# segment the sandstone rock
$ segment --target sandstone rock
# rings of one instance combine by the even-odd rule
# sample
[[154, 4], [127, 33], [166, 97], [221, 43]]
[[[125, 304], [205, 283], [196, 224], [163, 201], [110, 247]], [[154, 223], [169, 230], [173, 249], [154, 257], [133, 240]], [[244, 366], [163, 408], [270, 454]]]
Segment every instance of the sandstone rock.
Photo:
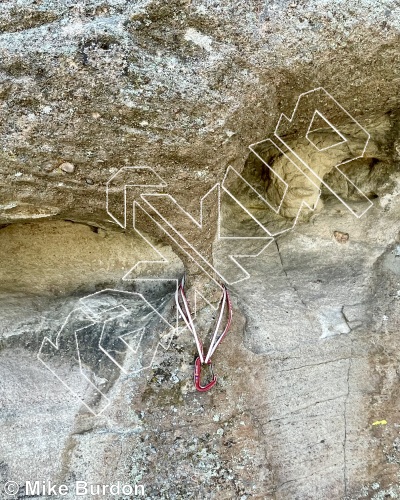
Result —
[[[294, 2], [150, 0], [22, 1], [0, 4], [0, 102], [2, 107], [0, 165], [0, 490], [9, 479], [22, 485], [28, 480], [52, 481], [72, 487], [66, 498], [76, 499], [72, 486], [77, 477], [93, 484], [144, 484], [147, 498], [379, 499], [400, 497], [398, 482], [399, 446], [398, 333], [400, 324], [399, 247], [399, 8], [396, 2]], [[175, 326], [174, 283], [185, 271], [191, 308], [196, 290], [197, 318], [203, 337], [210, 331], [219, 297], [215, 269], [225, 276], [247, 278], [229, 285], [234, 305], [233, 328], [213, 358], [219, 381], [211, 393], [196, 393], [191, 380], [195, 345], [187, 330]], [[343, 108], [317, 100], [298, 103], [299, 96], [323, 87]], [[157, 212], [180, 231], [169, 229]], [[229, 255], [239, 255], [240, 270]]]

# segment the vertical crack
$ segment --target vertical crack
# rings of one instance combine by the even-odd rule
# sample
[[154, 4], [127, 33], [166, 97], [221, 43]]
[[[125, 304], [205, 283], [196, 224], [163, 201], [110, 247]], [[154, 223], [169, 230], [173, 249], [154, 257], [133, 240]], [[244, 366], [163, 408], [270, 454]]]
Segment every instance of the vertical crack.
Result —
[[[287, 281], [290, 286], [294, 291], [302, 304], [307, 311], [309, 311], [308, 305], [307, 304], [303, 299], [299, 291], [290, 278], [285, 268], [280, 250], [277, 239], [274, 239], [278, 253], [282, 269], [285, 275]], [[306, 314], [307, 319], [310, 324], [312, 331], [314, 328], [314, 326], [308, 314]]]
[[274, 240], [276, 245], [280, 261], [282, 269], [286, 277], [289, 284], [293, 289], [301, 302], [304, 306], [304, 307], [308, 309], [307, 305], [301, 296], [298, 290], [294, 284], [293, 284], [291, 279], [290, 279], [288, 274], [284, 266], [282, 257], [278, 243], [277, 239]]
[[347, 409], [350, 393], [350, 376], [352, 365], [352, 360], [353, 362], [352, 355], [353, 353], [351, 349], [347, 373], [347, 392], [344, 404], [344, 428], [343, 451], [343, 470], [344, 492], [344, 500], [348, 499], [347, 494], [348, 474], [347, 467]]

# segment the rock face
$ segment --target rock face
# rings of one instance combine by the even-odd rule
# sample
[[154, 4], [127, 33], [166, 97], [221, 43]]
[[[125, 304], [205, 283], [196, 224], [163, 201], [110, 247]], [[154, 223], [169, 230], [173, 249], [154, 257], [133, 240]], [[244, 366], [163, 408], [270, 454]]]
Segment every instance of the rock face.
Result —
[[[76, 498], [75, 481], [96, 485], [144, 486], [146, 498], [384, 499], [400, 497], [398, 334], [400, 318], [399, 48], [400, 9], [395, 1], [351, 4], [342, 1], [280, 2], [199, 0], [139, 1], [18, 0], [0, 4], [0, 172], [0, 488], [3, 494], [9, 480], [21, 485], [13, 497], [52, 497], [48, 491], [28, 491], [25, 481], [47, 481], [70, 488], [65, 498]], [[234, 306], [233, 327], [213, 358], [219, 381], [212, 391], [198, 394], [193, 387], [194, 340], [177, 316], [173, 290], [185, 271], [190, 302], [202, 335], [210, 334], [219, 298], [218, 282], [227, 282]], [[133, 498], [129, 488], [104, 498]]]

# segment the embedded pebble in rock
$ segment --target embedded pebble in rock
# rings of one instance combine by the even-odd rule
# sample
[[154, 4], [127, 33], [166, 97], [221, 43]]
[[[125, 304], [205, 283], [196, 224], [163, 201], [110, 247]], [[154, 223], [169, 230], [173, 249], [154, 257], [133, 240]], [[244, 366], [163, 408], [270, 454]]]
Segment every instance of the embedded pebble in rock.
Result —
[[340, 243], [347, 243], [349, 240], [349, 235], [348, 233], [344, 233], [340, 231], [334, 231], [334, 233], [333, 233], [336, 240]]
[[63, 162], [59, 167], [61, 170], [67, 173], [72, 173], [75, 171], [75, 167], [73, 164], [68, 162]]

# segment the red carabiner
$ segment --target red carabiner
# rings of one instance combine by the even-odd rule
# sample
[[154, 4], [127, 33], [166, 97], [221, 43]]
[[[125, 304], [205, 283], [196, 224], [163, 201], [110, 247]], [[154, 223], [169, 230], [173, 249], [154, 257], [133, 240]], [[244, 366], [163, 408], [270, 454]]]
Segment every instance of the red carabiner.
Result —
[[202, 364], [200, 358], [201, 357], [197, 357], [195, 361], [194, 374], [194, 383], [197, 391], [201, 392], [205, 392], [209, 390], [216, 384], [217, 380], [217, 378], [214, 374], [212, 369], [212, 365], [211, 360], [207, 363], [210, 367], [213, 378], [212, 379], [209, 383], [204, 386], [201, 386], [201, 368]]

